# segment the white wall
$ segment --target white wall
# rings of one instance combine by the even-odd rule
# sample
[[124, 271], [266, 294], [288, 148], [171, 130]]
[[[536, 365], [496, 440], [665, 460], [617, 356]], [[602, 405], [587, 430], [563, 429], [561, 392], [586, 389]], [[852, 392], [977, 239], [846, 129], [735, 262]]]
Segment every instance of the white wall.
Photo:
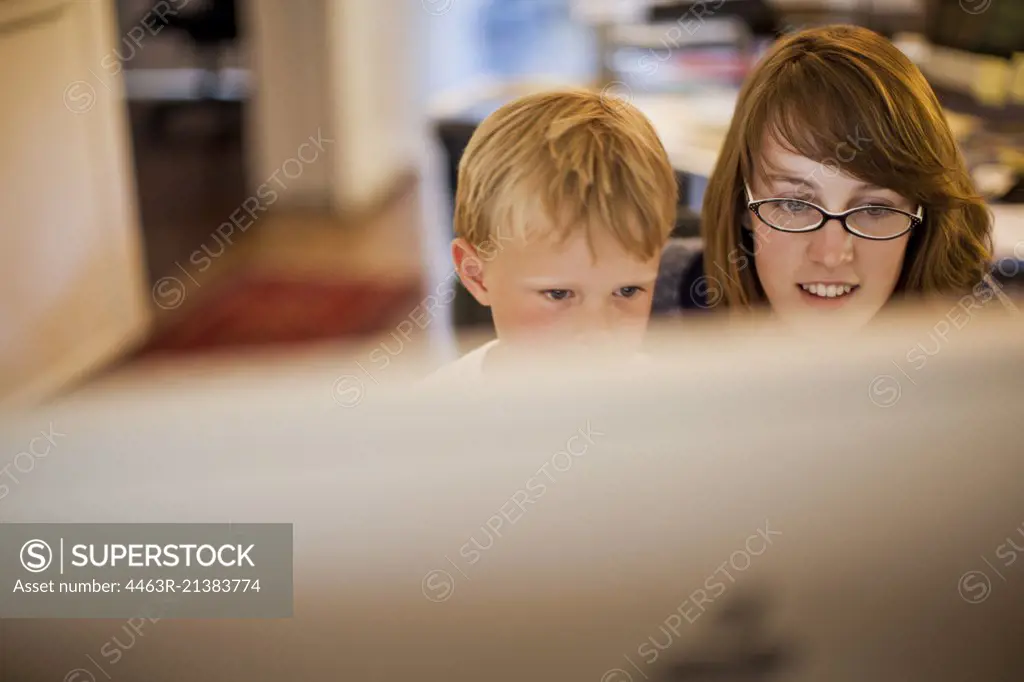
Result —
[[401, 175], [415, 166], [419, 122], [416, 113], [418, 79], [416, 69], [423, 60], [423, 48], [416, 25], [425, 12], [419, 3], [406, 0], [328, 0], [329, 55], [332, 117], [341, 153], [336, 159], [332, 199], [336, 208], [373, 202]]
[[145, 284], [120, 79], [98, 76], [100, 61], [112, 45], [116, 24], [110, 0], [11, 0], [0, 4], [0, 63], [19, 67], [0, 69], [0, 91], [5, 94], [0, 113], [0, 279], [0, 401], [35, 401], [77, 376], [117, 356], [124, 346], [142, 337], [148, 323], [147, 288]]
[[420, 81], [415, 68], [422, 60], [416, 27], [423, 11], [419, 3], [406, 0], [306, 0], [289, 4], [274, 0], [250, 0], [251, 60], [254, 87], [249, 136], [251, 151], [250, 180], [254, 187], [272, 175], [287, 158], [294, 157], [300, 144], [319, 131], [334, 143], [317, 162], [306, 167], [275, 207], [302, 205], [328, 206], [340, 211], [356, 209], [373, 202], [393, 187], [396, 180], [417, 166], [423, 134], [418, 91]]
[[[327, 0], [298, 0], [288, 3], [277, 0], [250, 0], [240, 3], [241, 17], [250, 33], [248, 59], [252, 72], [252, 94], [247, 115], [247, 126], [249, 182], [253, 190], [281, 171], [283, 162], [295, 157], [301, 145], [321, 130], [329, 138], [335, 138], [334, 123], [330, 111], [327, 55], [329, 36], [325, 25]], [[282, 191], [273, 208], [326, 207], [330, 205], [334, 159], [341, 153], [336, 143], [313, 163], [304, 164], [298, 177], [287, 179], [287, 191]]]

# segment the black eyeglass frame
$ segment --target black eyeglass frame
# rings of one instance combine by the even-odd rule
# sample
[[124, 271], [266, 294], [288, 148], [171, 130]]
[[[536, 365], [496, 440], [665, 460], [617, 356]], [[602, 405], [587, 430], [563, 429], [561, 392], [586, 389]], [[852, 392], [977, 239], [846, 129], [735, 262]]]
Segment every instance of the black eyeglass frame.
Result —
[[[873, 241], [887, 241], [899, 238], [923, 224], [924, 207], [920, 205], [916, 214], [888, 206], [869, 205], [859, 206], [840, 213], [832, 213], [820, 206], [808, 201], [793, 198], [779, 197], [754, 200], [749, 185], [745, 184], [746, 197], [748, 201], [747, 206], [765, 224], [772, 229], [786, 233], [809, 233], [820, 229], [831, 220], [838, 220], [845, 231], [857, 237]], [[906, 229], [892, 236], [878, 237], [865, 234], [850, 226], [847, 221], [850, 215], [871, 208], [896, 212], [910, 218], [910, 223]], [[796, 202], [812, 208], [819, 212], [821, 219], [819, 223], [809, 227], [793, 229], [779, 227], [769, 222], [760, 215], [759, 208], [766, 203], [782, 201]]]

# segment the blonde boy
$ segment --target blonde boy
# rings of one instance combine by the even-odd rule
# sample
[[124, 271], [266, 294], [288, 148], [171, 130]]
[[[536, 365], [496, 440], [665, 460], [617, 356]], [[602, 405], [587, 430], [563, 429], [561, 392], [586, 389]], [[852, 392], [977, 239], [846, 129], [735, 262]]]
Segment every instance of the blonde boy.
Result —
[[475, 132], [460, 162], [454, 220], [456, 238], [450, 249], [461, 282], [481, 305], [490, 306], [498, 338], [440, 370], [446, 376], [477, 377], [551, 339], [628, 355], [639, 350], [648, 321], [660, 254], [674, 225], [678, 188], [665, 150], [649, 121], [626, 101], [582, 89], [533, 94], [508, 103], [489, 116]]

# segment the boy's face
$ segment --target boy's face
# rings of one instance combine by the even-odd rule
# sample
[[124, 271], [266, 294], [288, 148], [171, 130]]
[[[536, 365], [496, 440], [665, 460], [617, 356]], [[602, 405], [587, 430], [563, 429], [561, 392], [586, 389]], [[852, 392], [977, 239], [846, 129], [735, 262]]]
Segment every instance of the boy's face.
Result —
[[476, 250], [462, 239], [453, 243], [453, 258], [462, 281], [479, 303], [490, 307], [498, 336], [502, 343], [521, 348], [539, 339], [556, 340], [591, 349], [626, 354], [639, 351], [647, 325], [660, 258], [640, 259], [626, 251], [610, 234], [597, 229], [593, 239], [593, 254], [583, 232], [579, 230], [563, 243], [536, 239], [505, 239], [486, 252]]

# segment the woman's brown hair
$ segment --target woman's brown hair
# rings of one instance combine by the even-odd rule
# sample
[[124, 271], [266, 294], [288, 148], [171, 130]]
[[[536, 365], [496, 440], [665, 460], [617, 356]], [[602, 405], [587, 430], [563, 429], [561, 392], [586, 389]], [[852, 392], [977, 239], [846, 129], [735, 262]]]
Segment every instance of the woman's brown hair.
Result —
[[894, 191], [924, 206], [924, 224], [912, 231], [894, 295], [952, 293], [970, 290], [989, 270], [991, 247], [991, 218], [981, 198], [975, 193], [964, 163], [937, 98], [918, 68], [888, 40], [870, 30], [853, 26], [830, 26], [801, 31], [778, 41], [763, 58], [742, 87], [728, 135], [705, 194], [702, 219], [708, 298], [729, 306], [742, 309], [765, 301], [751, 256], [753, 247], [749, 232], [741, 227], [747, 205], [743, 182], [767, 171], [757, 160], [770, 138], [789, 150], [823, 164], [823, 173], [842, 172]]

